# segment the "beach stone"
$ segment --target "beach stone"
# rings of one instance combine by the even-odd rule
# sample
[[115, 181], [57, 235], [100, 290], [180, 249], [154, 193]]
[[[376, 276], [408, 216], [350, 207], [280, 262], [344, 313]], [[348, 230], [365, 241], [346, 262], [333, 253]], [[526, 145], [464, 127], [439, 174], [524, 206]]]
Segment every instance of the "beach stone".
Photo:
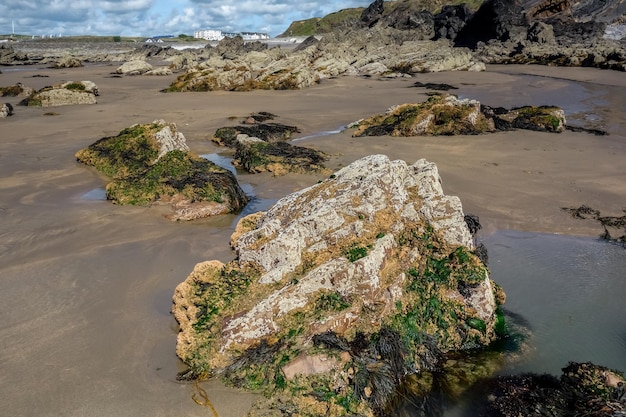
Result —
[[14, 97], [27, 97], [34, 93], [33, 89], [18, 82], [16, 85], [4, 87], [0, 87], [0, 97], [7, 97], [5, 96]]
[[[200, 262], [174, 293], [172, 311], [180, 326], [176, 353], [191, 368], [187, 375], [219, 374], [237, 387], [264, 391], [269, 398], [299, 392], [288, 400], [297, 407], [327, 402], [309, 394], [312, 381], [320, 381], [324, 389], [333, 389], [365, 413], [380, 412], [405, 374], [418, 371], [425, 366], [436, 366], [438, 353], [481, 347], [496, 339], [497, 309], [505, 297], [473, 251], [474, 243], [463, 214], [460, 199], [444, 194], [436, 165], [422, 159], [411, 165], [382, 155], [370, 155], [351, 164], [317, 184], [284, 197], [268, 210], [241, 218], [230, 240], [237, 258], [225, 264], [218, 261]], [[362, 367], [367, 362], [369, 369], [387, 369], [378, 375], [386, 389], [368, 383]]]
[[0, 106], [0, 118], [5, 118], [11, 116], [13, 113], [13, 108], [11, 104], [9, 103], [2, 103]]
[[68, 105], [87, 104], [97, 104], [96, 96], [100, 95], [97, 85], [91, 81], [80, 81], [78, 82], [70, 81], [64, 83], [42, 88], [42, 89], [32, 93], [25, 99], [20, 102], [21, 105], [47, 107], [51, 107]]
[[117, 204], [148, 205], [159, 203], [169, 203], [173, 213], [167, 216], [172, 220], [191, 220], [240, 211], [248, 200], [233, 174], [229, 171], [190, 152], [184, 136], [173, 123], [168, 123], [163, 120], [156, 120], [149, 124], [137, 124], [121, 131], [117, 136], [107, 137], [100, 140], [76, 153], [77, 160], [87, 165], [95, 167], [98, 171], [112, 179], [106, 186], [107, 199]]
[[153, 70], [152, 65], [147, 62], [143, 60], [135, 60], [124, 63], [116, 69], [115, 73], [119, 74], [128, 75], [141, 75], [150, 71]]
[[76, 68], [83, 67], [82, 61], [79, 59], [75, 57], [68, 55], [69, 56], [65, 56], [60, 60], [52, 65], [53, 68]]

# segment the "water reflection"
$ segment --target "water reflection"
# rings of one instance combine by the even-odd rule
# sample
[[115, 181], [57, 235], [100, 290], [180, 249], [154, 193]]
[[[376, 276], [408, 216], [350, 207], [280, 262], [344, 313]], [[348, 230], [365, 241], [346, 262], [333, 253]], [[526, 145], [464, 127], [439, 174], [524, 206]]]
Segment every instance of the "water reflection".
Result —
[[216, 165], [220, 167], [228, 170], [237, 176], [236, 168], [232, 164], [232, 157], [223, 156], [216, 153], [210, 154], [201, 154], [200, 157], [208, 160]]
[[95, 188], [81, 195], [80, 198], [81, 200], [92, 201], [102, 201], [106, 200], [106, 192], [104, 188]]
[[626, 370], [626, 346], [619, 334], [626, 324], [626, 281], [624, 273], [626, 269], [626, 253], [622, 247], [592, 238], [584, 238], [558, 235], [525, 233], [513, 231], [504, 231], [485, 237], [482, 241], [488, 247], [492, 278], [502, 286], [507, 295], [506, 308], [521, 315], [528, 321], [534, 332], [534, 353], [524, 361], [504, 369], [505, 373], [534, 372], [560, 374], [562, 368], [570, 361], [584, 362], [589, 361], [616, 369]]

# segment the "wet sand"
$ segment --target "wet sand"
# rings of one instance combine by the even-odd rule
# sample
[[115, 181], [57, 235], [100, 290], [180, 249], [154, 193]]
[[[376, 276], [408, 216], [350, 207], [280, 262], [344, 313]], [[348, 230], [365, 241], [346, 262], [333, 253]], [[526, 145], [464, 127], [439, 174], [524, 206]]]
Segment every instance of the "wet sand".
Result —
[[[68, 80], [92, 80], [99, 86], [98, 104], [41, 109], [16, 106], [20, 99], [4, 97], [0, 100], [15, 105], [15, 115], [0, 121], [0, 407], [5, 415], [18, 416], [206, 416], [211, 411], [192, 402], [193, 385], [175, 382], [175, 375], [181, 368], [174, 354], [176, 326], [169, 312], [173, 290], [200, 261], [211, 259], [230, 260], [233, 256], [227, 244], [237, 216], [225, 216], [192, 223], [172, 223], [163, 217], [167, 207], [122, 207], [82, 197], [105, 183], [96, 172], [75, 162], [74, 152], [105, 136], [114, 135], [132, 124], [161, 119], [178, 124], [193, 152], [200, 154], [224, 152], [209, 140], [217, 128], [233, 124], [229, 116], [243, 117], [253, 112], [268, 111], [280, 116], [276, 121], [301, 127], [301, 136], [314, 136], [297, 142], [330, 153], [329, 168], [336, 169], [368, 154], [381, 153], [411, 162], [424, 157], [438, 165], [445, 193], [460, 196], [465, 212], [479, 215], [485, 235], [499, 229], [595, 236], [602, 232], [595, 223], [573, 219], [560, 209], [588, 204], [606, 215], [622, 215], [626, 202], [626, 118], [626, 78], [623, 74], [598, 70], [523, 66], [489, 67], [487, 72], [426, 74], [410, 79], [337, 78], [302, 91], [275, 91], [168, 94], [160, 93], [175, 77], [111, 77], [115, 64], [72, 69], [1, 68], [0, 87], [18, 82], [36, 88]], [[609, 137], [567, 132], [559, 135], [522, 131], [475, 136], [426, 138], [352, 138], [349, 131], [316, 137], [317, 132], [334, 131], [352, 121], [381, 112], [393, 105], [424, 100], [426, 89], [409, 88], [415, 81], [448, 83], [460, 88], [451, 92], [496, 106], [557, 104], [563, 106], [570, 123], [609, 130]], [[239, 181], [249, 185], [258, 197], [270, 201], [318, 181], [319, 175], [275, 176], [239, 174]], [[202, 383], [221, 417], [242, 415], [255, 397], [222, 387], [217, 381]]]

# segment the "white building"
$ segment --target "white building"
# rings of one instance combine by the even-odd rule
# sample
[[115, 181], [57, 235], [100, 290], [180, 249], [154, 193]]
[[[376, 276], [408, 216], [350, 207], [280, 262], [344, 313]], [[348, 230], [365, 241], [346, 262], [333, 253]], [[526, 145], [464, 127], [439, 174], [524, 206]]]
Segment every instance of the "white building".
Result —
[[223, 39], [224, 37], [221, 30], [202, 30], [198, 31], [194, 31], [194, 38], [203, 39], [211, 41], [218, 41]]
[[230, 37], [241, 36], [245, 41], [258, 40], [263, 40], [270, 39], [269, 35], [265, 33], [251, 32], [243, 32], [239, 33], [223, 32], [220, 30], [212, 30], [207, 30], [194, 31], [194, 38], [204, 39], [211, 41], [220, 41], [226, 37]]

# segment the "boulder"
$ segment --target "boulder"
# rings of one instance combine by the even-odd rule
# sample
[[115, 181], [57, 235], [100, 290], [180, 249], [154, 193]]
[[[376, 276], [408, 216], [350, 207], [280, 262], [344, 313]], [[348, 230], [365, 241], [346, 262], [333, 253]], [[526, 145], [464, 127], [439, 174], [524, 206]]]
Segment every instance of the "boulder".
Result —
[[467, 99], [460, 100], [455, 95], [439, 94], [430, 97], [426, 102], [417, 104], [404, 104], [390, 108], [385, 114], [371, 117], [360, 122], [353, 136], [380, 136], [385, 135], [398, 136], [476, 134], [494, 130], [493, 126], [481, 112], [481, 107], [479, 101]]
[[0, 87], [0, 97], [27, 97], [33, 94], [35, 92], [32, 88], [25, 86], [21, 83], [18, 83], [12, 86]]
[[2, 103], [0, 106], [0, 118], [5, 118], [12, 115], [13, 113], [13, 108], [11, 104], [9, 103]]
[[152, 65], [147, 62], [143, 60], [135, 60], [126, 62], [117, 68], [115, 72], [116, 74], [131, 75], [141, 75], [149, 71], [153, 70]]
[[353, 137], [366, 136], [379, 136], [388, 135], [392, 136], [451, 135], [465, 135], [478, 134], [503, 130], [523, 129], [557, 133], [561, 133], [565, 128], [566, 120], [562, 109], [552, 106], [527, 106], [513, 109], [495, 108], [481, 105], [478, 101], [469, 99], [459, 99], [453, 95], [443, 93], [431, 95], [426, 102], [413, 104], [405, 104], [392, 107], [385, 114], [373, 116], [351, 124], [350, 127], [356, 128]]
[[325, 173], [329, 171], [322, 164], [327, 160], [327, 156], [321, 152], [313, 149], [299, 146], [294, 146], [288, 143], [282, 142], [269, 143], [258, 138], [250, 137], [246, 135], [238, 135], [237, 139], [238, 143], [233, 161], [234, 165], [251, 173], [271, 172], [276, 176], [284, 175], [288, 173], [307, 173], [314, 172]]
[[116, 136], [103, 138], [88, 147], [77, 152], [76, 157], [78, 161], [95, 168], [113, 180], [106, 187], [107, 198], [117, 204], [148, 205], [155, 203], [170, 203], [174, 213], [167, 217], [173, 220], [191, 220], [204, 217], [240, 211], [247, 202], [247, 198], [232, 173], [190, 152], [183, 134], [178, 131], [175, 124], [157, 120], [150, 124], [134, 125], [122, 131]]
[[99, 93], [97, 85], [91, 81], [81, 81], [77, 82], [69, 81], [64, 83], [46, 87], [32, 93], [26, 98], [20, 102], [20, 105], [47, 107], [51, 107], [67, 105], [86, 104], [96, 104]]
[[269, 143], [284, 141], [290, 140], [294, 133], [300, 132], [299, 128], [295, 126], [291, 126], [278, 123], [256, 123], [252, 124], [241, 124], [237, 126], [231, 126], [218, 128], [214, 134], [212, 140], [221, 145], [236, 149], [239, 144], [237, 139], [238, 135], [244, 134], [251, 137], [255, 137]]
[[67, 55], [69, 56], [65, 56], [58, 61], [53, 64], [51, 68], [78, 68], [83, 66], [82, 61], [79, 59], [75, 57], [71, 56]]
[[458, 198], [444, 195], [436, 165], [421, 159], [411, 166], [403, 161], [392, 161], [384, 155], [372, 155], [356, 161], [317, 184], [282, 198], [270, 210], [241, 218], [230, 240], [237, 258], [227, 263], [208, 261], [197, 264], [192, 273], [175, 290], [172, 311], [180, 326], [176, 353], [191, 369], [180, 377], [219, 375], [233, 385], [263, 392], [280, 403], [294, 405], [293, 414], [318, 415], [310, 407], [335, 415], [339, 412], [363, 415], [382, 414], [404, 376], [426, 369], [436, 369], [440, 353], [480, 348], [497, 339], [496, 329], [503, 319], [498, 306], [504, 301], [504, 292], [489, 278], [487, 268], [473, 252], [474, 244]]

